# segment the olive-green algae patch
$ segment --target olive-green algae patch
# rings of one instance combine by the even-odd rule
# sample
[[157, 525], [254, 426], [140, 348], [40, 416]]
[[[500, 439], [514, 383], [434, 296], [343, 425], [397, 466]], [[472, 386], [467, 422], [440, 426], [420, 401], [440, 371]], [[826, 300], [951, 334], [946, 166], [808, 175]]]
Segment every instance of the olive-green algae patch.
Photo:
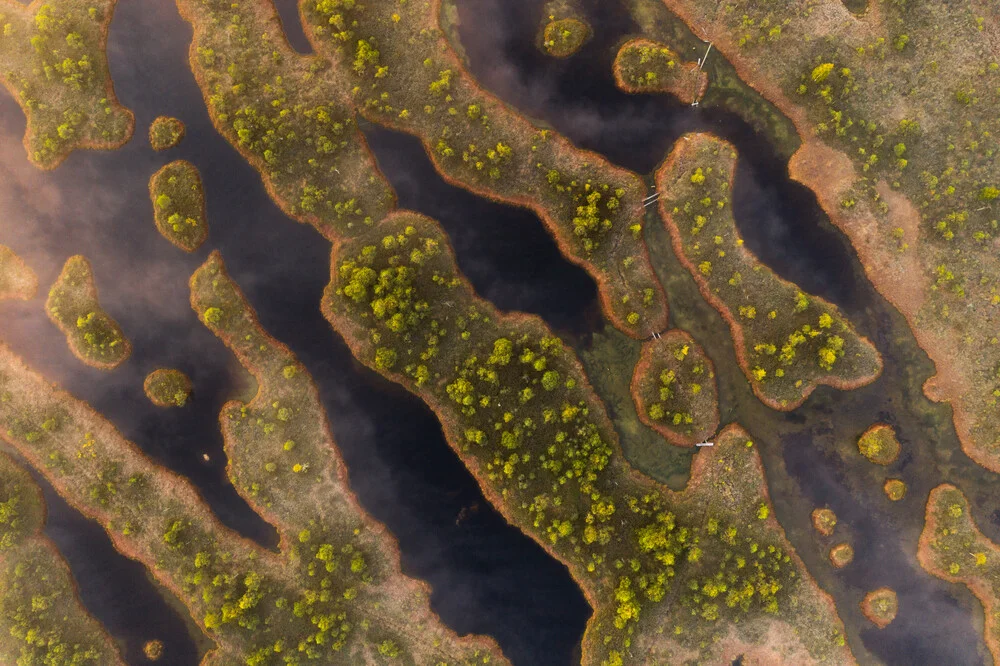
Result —
[[[474, 294], [457, 268], [444, 233], [434, 221], [410, 212], [387, 217], [369, 237], [334, 245], [331, 281], [323, 301], [324, 314], [347, 340], [358, 359], [419, 396], [440, 416], [447, 439], [482, 486], [486, 497], [512, 522], [565, 563], [595, 609], [583, 640], [583, 664], [624, 664], [631, 654], [653, 655], [670, 663], [731, 660], [742, 654], [780, 650], [795, 663], [853, 663], [831, 600], [813, 583], [773, 516], [759, 459], [751, 439], [738, 427], [727, 428], [710, 448], [696, 456], [689, 488], [679, 494], [636, 474], [623, 459], [613, 428], [573, 353], [535, 316], [501, 313]], [[782, 636], [781, 647], [753, 644], [771, 629]]]
[[896, 592], [889, 588], [879, 588], [866, 594], [860, 605], [864, 616], [880, 629], [886, 628], [895, 618], [898, 611], [898, 600]]
[[[10, 350], [0, 344], [0, 436], [19, 451], [71, 505], [103, 526], [118, 550], [146, 566], [159, 583], [172, 590], [217, 648], [206, 657], [206, 663], [284, 665], [289, 655], [299, 664], [389, 664], [394, 657], [403, 663], [428, 663], [466, 666], [507, 663], [491, 641], [472, 637], [458, 639], [430, 613], [425, 588], [399, 575], [395, 551], [367, 547], [382, 528], [364, 521], [357, 505], [338, 522], [332, 516], [338, 497], [316, 483], [314, 473], [297, 475], [298, 484], [273, 486], [270, 492], [300, 494], [295, 506], [308, 526], [289, 532], [280, 522], [280, 553], [262, 548], [220, 524], [188, 481], [148, 460], [135, 445], [125, 440], [112, 424], [26, 367]], [[257, 469], [260, 455], [270, 455], [271, 440], [227, 442], [230, 470]], [[237, 490], [257, 509], [256, 499], [237, 483]], [[329, 440], [315, 454], [335, 455]], [[299, 377], [300, 387], [312, 386], [303, 370]], [[303, 494], [321, 490], [308, 502]], [[302, 404], [317, 400], [315, 390]], [[330, 467], [317, 463], [314, 471]]]
[[542, 48], [545, 53], [557, 58], [567, 58], [577, 53], [592, 35], [592, 29], [586, 21], [578, 18], [572, 17], [557, 19], [549, 17], [542, 30]]
[[193, 252], [201, 246], [207, 237], [208, 233], [204, 191], [199, 171], [192, 163], [182, 160], [176, 160], [164, 166], [154, 173], [149, 182], [149, 192], [153, 207], [155, 223], [160, 233], [174, 245], [188, 252]]
[[186, 128], [183, 122], [177, 118], [164, 116], [158, 116], [151, 124], [149, 130], [149, 139], [151, 147], [156, 151], [162, 151], [174, 147], [179, 144], [184, 137], [186, 132]]
[[0, 81], [12, 94], [28, 118], [24, 142], [30, 162], [43, 169], [55, 168], [75, 149], [115, 149], [131, 139], [134, 127], [133, 114], [119, 104], [113, 90], [105, 52], [108, 30], [116, 0], [36, 0], [27, 6], [9, 1], [0, 5]]
[[886, 424], [879, 423], [870, 427], [862, 434], [857, 443], [859, 452], [872, 463], [880, 465], [889, 465], [897, 459], [901, 450], [901, 446], [892, 427]]
[[76, 255], [67, 260], [60, 274], [50, 289], [46, 303], [46, 310], [49, 317], [65, 335], [71, 351], [84, 363], [93, 367], [106, 370], [114, 369], [128, 358], [131, 352], [131, 344], [116, 321], [101, 308], [91, 266], [84, 256]]
[[0, 244], [0, 301], [10, 299], [29, 300], [35, 296], [38, 286], [38, 279], [36, 274], [12, 249]]
[[713, 364], [704, 351], [685, 331], [674, 329], [644, 344], [632, 380], [632, 393], [638, 414], [643, 423], [654, 429], [675, 445], [690, 446], [706, 441], [718, 429], [719, 419], [717, 383]]
[[[205, 325], [227, 345], [258, 383], [258, 394], [249, 402], [232, 401], [224, 405], [220, 416], [232, 483], [260, 514], [278, 528], [282, 546], [303, 582], [327, 592], [336, 601], [331, 609], [337, 619], [328, 630], [334, 649], [322, 648], [329, 660], [353, 664], [349, 655], [368, 654], [367, 662], [474, 664], [505, 663], [502, 655], [493, 642], [476, 638], [460, 639], [442, 625], [430, 609], [426, 588], [401, 574], [398, 549], [391, 536], [363, 512], [347, 485], [346, 469], [334, 445], [316, 386], [306, 370], [289, 349], [266, 334], [237, 285], [229, 278], [219, 252], [214, 252], [191, 278], [191, 304]], [[322, 616], [314, 616], [311, 623], [328, 624]]]
[[122, 665], [112, 639], [88, 613], [77, 598], [75, 583], [66, 564], [50, 540], [41, 534], [46, 514], [41, 491], [29, 474], [4, 453], [0, 452], [0, 636], [0, 662], [13, 665], [45, 664], [83, 666]]
[[811, 518], [814, 529], [823, 536], [832, 536], [837, 523], [837, 518], [835, 512], [827, 508], [816, 508], [811, 514]]
[[657, 188], [662, 194], [658, 202], [678, 257], [695, 279], [702, 294], [729, 323], [739, 363], [759, 399], [775, 409], [790, 410], [800, 405], [819, 384], [842, 389], [856, 388], [875, 381], [882, 369], [882, 357], [869, 341], [858, 334], [837, 307], [816, 296], [808, 295], [773, 273], [744, 246], [733, 217], [731, 195], [736, 159], [735, 149], [726, 142], [704, 133], [683, 136], [657, 174]]
[[670, 93], [684, 103], [691, 104], [701, 99], [708, 87], [708, 75], [695, 63], [685, 62], [666, 45], [645, 38], [636, 38], [628, 41], [622, 45], [616, 56], [613, 68], [617, 86], [628, 93]]
[[926, 572], [950, 582], [964, 584], [978, 599], [983, 606], [985, 616], [984, 639], [995, 662], [1000, 661], [1000, 624], [997, 619], [1000, 605], [1000, 547], [984, 536], [973, 519], [967, 499], [960, 489], [950, 484], [942, 484], [931, 491], [926, 505], [925, 524], [919, 540], [918, 560]]
[[399, 3], [393, 0], [360, 3], [331, 0], [304, 0], [300, 6], [307, 34], [314, 47], [349, 81], [347, 89], [360, 114], [370, 121], [420, 137], [438, 171], [450, 182], [499, 201], [527, 207], [539, 215], [567, 258], [587, 270], [597, 283], [604, 311], [612, 324], [639, 340], [667, 328], [666, 298], [653, 272], [641, 232], [646, 188], [639, 175], [614, 166], [599, 155], [578, 149], [558, 133], [538, 127], [479, 86], [464, 67], [439, 27], [440, 0]]
[[148, 374], [144, 380], [143, 389], [148, 399], [156, 405], [162, 407], [182, 407], [186, 405], [191, 394], [192, 388], [192, 382], [185, 373], [176, 369], [159, 368]]
[[1000, 472], [1000, 258], [997, 252], [1000, 223], [1000, 165], [995, 138], [1000, 130], [1000, 71], [995, 4], [974, 0], [931, 0], [871, 3], [873, 8], [861, 18], [849, 13], [842, 0], [767, 3], [750, 0], [710, 3], [693, 0], [663, 0], [706, 40], [712, 40], [748, 81], [792, 118], [804, 143], [789, 165], [791, 176], [812, 188], [833, 222], [850, 237], [873, 284], [907, 317], [920, 345], [934, 361], [938, 374], [924, 386], [929, 398], [952, 403], [955, 424], [965, 452], [982, 466]]

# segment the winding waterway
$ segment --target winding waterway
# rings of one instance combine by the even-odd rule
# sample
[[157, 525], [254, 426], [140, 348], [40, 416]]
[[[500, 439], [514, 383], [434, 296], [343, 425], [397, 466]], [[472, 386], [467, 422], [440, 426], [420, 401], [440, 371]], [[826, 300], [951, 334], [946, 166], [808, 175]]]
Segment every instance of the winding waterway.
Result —
[[[186, 61], [191, 32], [170, 2], [122, 1], [111, 27], [109, 57], [118, 97], [136, 113], [137, 136], [119, 152], [78, 152], [54, 173], [41, 173], [28, 164], [19, 140], [25, 121], [12, 100], [0, 96], [0, 242], [12, 246], [40, 274], [42, 289], [35, 301], [0, 305], [0, 336], [34, 367], [92, 405], [157, 461], [190, 478], [225, 524], [268, 547], [276, 545], [275, 531], [249, 509], [226, 481], [217, 416], [223, 402], [254, 389], [219, 341], [199, 324], [188, 303], [187, 278], [212, 249], [218, 249], [268, 331], [291, 347], [315, 377], [359, 500], [400, 542], [404, 571], [432, 585], [432, 606], [455, 631], [491, 634], [517, 666], [579, 663], [579, 639], [591, 610], [564, 568], [492, 510], [448, 446], [433, 415], [415, 398], [358, 365], [317, 309], [329, 269], [329, 247], [313, 230], [286, 219], [267, 197], [256, 174], [213, 129]], [[712, 131], [732, 141], [742, 153], [733, 195], [737, 219], [749, 247], [779, 274], [838, 304], [887, 358], [882, 379], [850, 394], [822, 388], [791, 415], [771, 411], [755, 400], [735, 362], [729, 332], [673, 257], [666, 233], [651, 211], [646, 230], [655, 265], [671, 297], [672, 325], [685, 328], [705, 347], [718, 369], [723, 422], [739, 421], [761, 442], [777, 516], [813, 575], [835, 597], [855, 653], [864, 664], [984, 664], [981, 635], [968, 619], [981, 611], [968, 592], [925, 574], [914, 558], [927, 492], [944, 479], [967, 490], [985, 534], [1000, 541], [1000, 528], [989, 519], [1000, 507], [987, 491], [994, 479], [960, 453], [947, 408], [927, 402], [918, 389], [932, 369], [900, 318], [863, 278], [856, 256], [805, 189], [787, 179], [784, 162], [767, 141], [731, 112], [684, 106], [667, 97], [627, 96], [614, 88], [609, 69], [614, 46], [635, 28], [616, 2], [585, 2], [598, 30], [581, 54], [562, 62], [542, 56], [533, 44], [543, 5], [537, 0], [458, 0], [459, 32], [471, 69], [488, 89], [584, 146], [642, 174], [651, 172], [685, 131]], [[635, 419], [630, 399], [623, 399], [637, 346], [602, 324], [591, 278], [564, 260], [534, 214], [484, 200], [448, 185], [437, 176], [415, 138], [368, 126], [364, 129], [377, 158], [399, 195], [400, 205], [439, 218], [453, 242], [460, 265], [479, 293], [504, 309], [537, 313], [578, 348], [590, 368], [604, 362], [614, 371], [597, 383], [623, 434]], [[128, 663], [140, 663], [142, 642], [158, 637], [167, 644], [166, 664], [193, 665], [206, 646], [190, 636], [190, 623], [164, 598], [139, 565], [114, 552], [99, 526], [84, 519], [46, 488], [50, 512], [46, 531], [71, 563], [84, 603], [123, 645]], [[111, 374], [79, 364], [43, 311], [44, 295], [66, 257], [77, 252], [92, 260], [103, 304], [117, 318], [135, 346], [132, 360]], [[157, 167], [177, 157], [193, 161], [203, 173], [211, 234], [202, 251], [187, 256], [162, 239], [152, 224], [146, 181]], [[875, 419], [898, 426], [905, 453], [889, 471], [911, 486], [907, 500], [892, 505], [880, 494], [884, 473], [857, 456], [853, 441]], [[681, 483], [691, 455], [647, 434], [622, 441], [629, 458], [641, 469], [665, 482]], [[142, 377], [158, 366], [178, 367], [192, 376], [195, 400], [183, 410], [157, 410], [141, 394]], [[857, 551], [854, 565], [834, 572], [808, 520], [812, 507], [833, 507]], [[857, 606], [864, 592], [884, 584], [899, 592], [900, 616], [881, 632], [863, 619]], [[144, 135], [151, 119], [166, 113], [187, 123], [187, 139], [166, 155], [153, 154]], [[277, 1], [294, 47], [307, 51], [292, 0]]]

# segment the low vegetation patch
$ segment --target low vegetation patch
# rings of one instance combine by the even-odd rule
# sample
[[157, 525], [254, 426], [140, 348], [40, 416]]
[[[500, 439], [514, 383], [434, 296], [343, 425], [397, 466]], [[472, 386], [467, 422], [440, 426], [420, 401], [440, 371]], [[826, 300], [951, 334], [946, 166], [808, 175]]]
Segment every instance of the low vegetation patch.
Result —
[[708, 87], [708, 76], [696, 63], [686, 62], [667, 46], [645, 38], [636, 38], [628, 41], [622, 45], [616, 56], [613, 68], [617, 86], [628, 93], [670, 93], [686, 104], [691, 104], [701, 99]]
[[192, 383], [186, 374], [176, 369], [159, 368], [148, 374], [144, 381], [144, 392], [151, 402], [160, 407], [182, 407], [186, 405], [192, 390]]
[[149, 192], [153, 206], [155, 223], [160, 233], [174, 245], [188, 252], [192, 252], [199, 248], [207, 237], [208, 233], [204, 191], [199, 171], [192, 163], [182, 160], [178, 160], [165, 165], [152, 176], [149, 182]]
[[71, 351], [84, 363], [93, 367], [106, 370], [114, 369], [126, 360], [131, 352], [131, 344], [116, 321], [101, 308], [91, 266], [84, 256], [78, 255], [69, 258], [49, 292], [46, 304], [46, 310], [49, 317], [65, 335]]
[[860, 453], [872, 463], [880, 465], [890, 465], [897, 459], [901, 450], [901, 446], [892, 427], [886, 424], [878, 423], [868, 428], [860, 437], [857, 444]]
[[717, 383], [713, 364], [704, 351], [685, 331], [674, 329], [644, 344], [632, 380], [632, 393], [638, 415], [643, 422], [664, 436], [671, 443], [682, 446], [690, 446], [706, 441], [716, 432], [719, 422]]
[[158, 116], [151, 124], [149, 130], [149, 139], [151, 147], [156, 151], [162, 151], [174, 147], [179, 144], [184, 137], [186, 132], [186, 128], [183, 122], [177, 118], [164, 116]]
[[134, 128], [133, 114], [119, 104], [114, 92], [107, 64], [106, 49], [107, 34], [116, 0], [63, 0], [55, 3], [36, 0], [29, 5], [6, 1], [0, 8], [0, 81], [14, 97], [28, 118], [24, 142], [30, 162], [43, 169], [54, 169], [74, 150], [82, 148], [97, 149], [117, 149], [131, 138]]
[[729, 323], [739, 363], [755, 394], [768, 406], [787, 411], [801, 405], [816, 386], [823, 384], [846, 390], [872, 383], [882, 370], [882, 358], [872, 344], [857, 333], [839, 309], [819, 297], [804, 293], [795, 285], [778, 277], [748, 250], [738, 232], [732, 212], [731, 192], [736, 159], [735, 150], [730, 144], [704, 133], [682, 137], [656, 176], [660, 207], [678, 257], [695, 279], [702, 294]]

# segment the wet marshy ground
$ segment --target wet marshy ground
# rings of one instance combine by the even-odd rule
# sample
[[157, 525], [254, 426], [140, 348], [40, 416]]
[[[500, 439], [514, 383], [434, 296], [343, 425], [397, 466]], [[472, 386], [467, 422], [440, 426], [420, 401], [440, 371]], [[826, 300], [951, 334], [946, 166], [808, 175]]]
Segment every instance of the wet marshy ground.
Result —
[[[217, 416], [223, 402], [254, 389], [220, 342], [199, 324], [188, 303], [187, 279], [212, 249], [218, 249], [268, 331], [295, 351], [316, 379], [358, 498], [399, 539], [404, 571], [432, 585], [432, 606], [455, 631], [491, 634], [518, 666], [579, 663], [579, 639], [591, 610], [564, 568], [492, 510], [444, 440], [435, 417], [417, 399], [360, 366], [318, 311], [329, 270], [329, 246], [311, 229], [286, 219], [268, 198], [255, 173], [213, 129], [186, 61], [191, 32], [171, 3], [120, 2], [111, 30], [108, 55], [119, 99], [136, 113], [136, 137], [119, 152], [75, 154], [54, 173], [42, 173], [29, 166], [20, 143], [24, 120], [11, 98], [0, 96], [0, 212], [0, 242], [10, 245], [39, 273], [42, 287], [38, 299], [1, 305], [0, 336], [32, 365], [106, 416], [155, 460], [190, 478], [225, 524], [272, 548], [275, 531], [252, 512], [226, 481]], [[749, 247], [780, 275], [839, 305], [886, 357], [884, 376], [868, 387], [846, 393], [821, 388], [797, 411], [782, 415], [759, 404], [736, 365], [728, 330], [672, 256], [666, 232], [651, 208], [646, 226], [651, 255], [671, 299], [672, 325], [685, 328], [702, 344], [717, 366], [723, 422], [738, 421], [761, 443], [777, 516], [811, 572], [836, 600], [853, 648], [861, 662], [895, 664], [983, 663], [984, 648], [971, 619], [979, 607], [966, 591], [929, 576], [916, 563], [915, 550], [929, 488], [948, 479], [967, 491], [986, 536], [1000, 541], [1000, 527], [988, 519], [1000, 506], [987, 492], [993, 478], [960, 453], [947, 406], [928, 403], [919, 388], [933, 370], [900, 317], [869, 285], [852, 249], [827, 220], [810, 192], [788, 180], [784, 161], [765, 138], [731, 112], [682, 105], [667, 96], [629, 96], [615, 89], [610, 70], [615, 45], [637, 29], [617, 2], [586, 2], [596, 34], [578, 55], [562, 62], [540, 54], [534, 42], [543, 6], [539, 0], [457, 0], [461, 41], [472, 71], [487, 89], [578, 143], [644, 175], [656, 167], [680, 135], [709, 130], [733, 142], [741, 154], [733, 198], [737, 221]], [[502, 309], [537, 313], [579, 349], [589, 367], [610, 369], [598, 386], [609, 405], [631, 460], [645, 472], [677, 485], [692, 455], [626, 426], [635, 416], [626, 392], [638, 344], [604, 327], [591, 278], [561, 256], [534, 214], [481, 199], [441, 181], [415, 138], [366, 125], [365, 131], [377, 159], [399, 194], [400, 205], [440, 219], [474, 288]], [[139, 565], [114, 552], [102, 531], [49, 492], [48, 532], [72, 565], [85, 604], [125, 646], [129, 663], [139, 663], [142, 642], [164, 639], [171, 664], [196, 664], [200, 648], [188, 633], [189, 623], [160, 594]], [[134, 342], [133, 358], [115, 373], [103, 373], [79, 364], [42, 310], [45, 293], [67, 256], [80, 253], [92, 260], [102, 301]], [[153, 224], [146, 182], [159, 165], [182, 157], [202, 171], [208, 204], [209, 240], [199, 252], [187, 256], [160, 237]], [[179, 367], [195, 382], [193, 401], [183, 410], [155, 409], [142, 394], [142, 377], [158, 366]], [[876, 419], [897, 425], [905, 454], [886, 471], [858, 456], [853, 442]], [[884, 584], [899, 592], [900, 615], [885, 631], [862, 618], [858, 605], [865, 592]], [[179, 116], [187, 125], [187, 139], [166, 154], [153, 154], [144, 133], [154, 116]], [[827, 504], [841, 520], [835, 540], [820, 540], [809, 525], [809, 511]], [[840, 572], [829, 567], [825, 551], [841, 537], [855, 545], [855, 563]], [[276, 2], [294, 47], [308, 52], [293, 0]], [[883, 478], [901, 477], [911, 486], [906, 500], [891, 504], [881, 492]]]

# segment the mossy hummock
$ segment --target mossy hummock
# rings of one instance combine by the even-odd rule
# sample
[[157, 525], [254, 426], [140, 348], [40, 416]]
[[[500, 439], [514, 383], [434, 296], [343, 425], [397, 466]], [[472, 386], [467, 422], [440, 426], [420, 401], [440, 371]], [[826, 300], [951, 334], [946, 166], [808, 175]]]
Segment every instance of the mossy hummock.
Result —
[[681, 138], [656, 176], [660, 208], [680, 262], [689, 270], [706, 300], [717, 309], [730, 326], [738, 361], [755, 394], [768, 406], [787, 411], [801, 405], [817, 386], [826, 385], [845, 390], [870, 384], [882, 373], [882, 357], [867, 339], [858, 334], [838, 308], [819, 297], [806, 294], [795, 285], [778, 277], [744, 246], [733, 217], [731, 194], [737, 153], [729, 143], [707, 134], [690, 134]]
[[149, 130], [149, 139], [151, 147], [156, 151], [163, 151], [169, 149], [178, 145], [185, 135], [186, 131], [186, 125], [180, 120], [174, 117], [162, 116], [158, 116], [151, 124]]
[[857, 443], [859, 452], [872, 463], [885, 466], [893, 463], [899, 457], [901, 446], [896, 436], [895, 431], [889, 424], [879, 423], [870, 427], [862, 434]]
[[51, 664], [83, 666], [123, 665], [112, 638], [85, 609], [77, 596], [76, 585], [66, 564], [54, 545], [43, 533], [46, 511], [41, 490], [29, 474], [5, 453], [0, 452], [0, 636], [0, 664]]
[[837, 522], [837, 517], [834, 511], [828, 508], [816, 508], [811, 514], [811, 518], [814, 529], [820, 534], [827, 537], [832, 535], [835, 529]]
[[550, 16], [545, 23], [541, 33], [542, 48], [545, 53], [556, 58], [566, 58], [576, 54], [592, 36], [592, 30], [590, 26], [585, 20], [574, 17], [556, 19]]
[[106, 52], [107, 35], [116, 0], [36, 0], [29, 5], [6, 1], [0, 8], [0, 81], [14, 97], [27, 117], [24, 145], [30, 162], [43, 169], [55, 169], [74, 149], [115, 149], [127, 142], [135, 129], [133, 113], [120, 105], [115, 95], [108, 67]]
[[160, 407], [182, 407], [186, 405], [192, 390], [192, 383], [186, 374], [179, 370], [175, 369], [160, 368], [153, 371], [146, 376], [143, 386], [144, 392], [151, 402]]
[[194, 252], [203, 244], [208, 235], [208, 227], [204, 191], [199, 171], [193, 164], [184, 160], [176, 160], [164, 166], [153, 174], [149, 182], [149, 193], [153, 207], [155, 224], [161, 235], [176, 246], [188, 252]]
[[632, 380], [631, 391], [640, 420], [661, 434], [674, 445], [691, 446], [706, 441], [716, 432], [719, 422], [717, 383], [713, 364], [704, 351], [685, 331], [674, 329], [644, 344]]
[[666, 45], [644, 38], [636, 38], [628, 41], [622, 45], [616, 56], [613, 69], [617, 86], [628, 93], [670, 93], [686, 104], [691, 104], [701, 99], [708, 87], [708, 75], [695, 63], [683, 61], [677, 54]]
[[29, 300], [33, 298], [37, 292], [38, 286], [38, 279], [36, 274], [12, 249], [0, 244], [0, 301], [10, 299]]
[[[449, 442], [479, 482], [487, 498], [512, 522], [566, 564], [595, 610], [584, 636], [584, 664], [623, 664], [628, 650], [669, 661], [692, 653], [712, 662], [774, 648], [755, 644], [755, 632], [771, 629], [789, 638], [782, 646], [796, 663], [852, 663], [832, 602], [815, 586], [774, 519], [760, 462], [751, 438], [739, 427], [728, 428], [696, 458], [687, 490], [676, 493], [635, 473], [623, 459], [614, 430], [575, 356], [536, 316], [502, 313], [476, 295], [458, 270], [445, 235], [435, 221], [413, 213], [399, 213], [384, 220], [369, 237], [336, 245], [323, 310], [359, 360], [421, 397], [438, 414]], [[719, 644], [709, 639], [719, 634], [728, 638]]]
[[891, 478], [884, 481], [883, 489], [886, 496], [892, 501], [898, 501], [903, 500], [907, 492], [907, 485], [903, 480]]
[[87, 365], [104, 370], [115, 369], [131, 355], [131, 344], [118, 324], [100, 305], [92, 270], [88, 261], [82, 255], [76, 255], [68, 259], [48, 294], [46, 310], [49, 317], [65, 335], [70, 348], [74, 355]]
[[866, 594], [860, 605], [863, 615], [880, 629], [886, 628], [895, 618], [898, 611], [898, 600], [896, 592], [889, 588], [884, 587], [872, 591]]
[[834, 567], [839, 569], [847, 566], [853, 561], [854, 555], [854, 549], [850, 544], [844, 543], [833, 546], [829, 552], [829, 560]]

